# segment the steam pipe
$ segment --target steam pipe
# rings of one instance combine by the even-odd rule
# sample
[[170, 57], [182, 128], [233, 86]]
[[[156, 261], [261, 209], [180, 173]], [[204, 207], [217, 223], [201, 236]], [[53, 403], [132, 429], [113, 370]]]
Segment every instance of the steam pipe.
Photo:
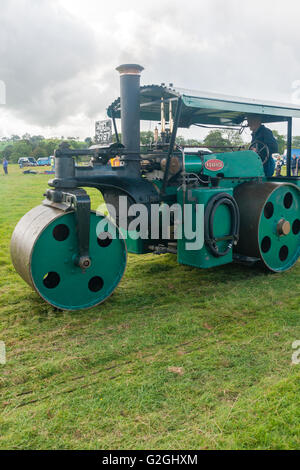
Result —
[[123, 64], [115, 69], [120, 73], [120, 87], [121, 109], [122, 142], [126, 150], [130, 152], [130, 156], [124, 157], [127, 162], [126, 169], [133, 176], [140, 176], [140, 94], [140, 74], [143, 69], [142, 66], [135, 64]]

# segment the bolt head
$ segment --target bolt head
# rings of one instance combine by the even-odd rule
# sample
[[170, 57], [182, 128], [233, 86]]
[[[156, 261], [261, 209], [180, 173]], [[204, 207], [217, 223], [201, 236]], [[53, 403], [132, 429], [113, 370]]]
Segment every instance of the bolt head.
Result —
[[284, 219], [280, 219], [277, 225], [277, 231], [278, 235], [283, 236], [285, 236], [289, 234], [291, 230], [291, 226], [290, 222]]
[[82, 269], [88, 269], [91, 265], [91, 259], [88, 257], [81, 257], [79, 260], [79, 267]]

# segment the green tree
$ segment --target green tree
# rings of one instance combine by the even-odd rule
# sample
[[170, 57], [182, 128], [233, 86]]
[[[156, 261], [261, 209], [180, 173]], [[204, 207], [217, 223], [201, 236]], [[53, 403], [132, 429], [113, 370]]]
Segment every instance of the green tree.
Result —
[[47, 153], [46, 149], [41, 146], [37, 146], [31, 153], [31, 157], [32, 156], [36, 159], [41, 158], [45, 158], [49, 156], [48, 151]]
[[[32, 136], [32, 137], [28, 134], [23, 134], [22, 139], [10, 138], [5, 141], [11, 143], [9, 145], [1, 144], [2, 151], [0, 151], [0, 159], [7, 158], [12, 163], [17, 163], [20, 157], [28, 157], [33, 156], [34, 158], [47, 157], [52, 156], [61, 143], [65, 139], [45, 139], [42, 135]], [[69, 141], [70, 147], [74, 149], [84, 149], [89, 147], [88, 141], [80, 141], [76, 138]]]
[[203, 144], [200, 140], [194, 139], [187, 139], [185, 142], [185, 146], [189, 147], [189, 146], [193, 147], [194, 146], [202, 146]]
[[[112, 136], [112, 142], [115, 143], [117, 142], [116, 136], [115, 132]], [[122, 134], [120, 133], [118, 133], [118, 137], [120, 142], [122, 142]]]
[[223, 131], [223, 135], [230, 143], [233, 147], [244, 147], [245, 145], [245, 144], [238, 130], [229, 129]]
[[183, 136], [177, 136], [176, 139], [176, 144], [182, 147], [186, 146], [186, 142]]
[[211, 130], [205, 138], [204, 141], [204, 145], [209, 148], [213, 148], [215, 150], [223, 150], [224, 147], [228, 147], [232, 146], [231, 142], [225, 137], [223, 137], [223, 134], [221, 130], [217, 129], [215, 130]]
[[300, 136], [294, 136], [293, 139], [292, 144], [293, 148], [300, 148]]
[[31, 154], [32, 150], [32, 146], [27, 142], [23, 141], [18, 141], [20, 142], [16, 142], [13, 146], [12, 152], [10, 156], [10, 159], [12, 163], [17, 163], [20, 157], [29, 157]]
[[286, 139], [284, 135], [280, 135], [276, 129], [275, 131], [274, 129], [273, 134], [278, 143], [278, 150], [281, 155], [283, 154], [287, 144]]
[[84, 140], [84, 141], [87, 145], [88, 147], [92, 145], [92, 138], [90, 137], [86, 137]]
[[3, 150], [1, 153], [1, 157], [2, 159], [5, 158], [9, 161], [11, 160], [11, 155], [13, 151], [13, 145], [7, 145]]
[[61, 142], [61, 140], [59, 139], [48, 139], [44, 141], [43, 144], [47, 152], [47, 156], [51, 156], [53, 155], [56, 148], [58, 148]]
[[30, 141], [30, 142], [33, 146], [37, 146], [41, 144], [41, 143], [46, 140], [45, 139], [42, 135], [36, 135], [38, 136], [33, 136], [28, 139], [25, 139]]
[[140, 139], [141, 145], [149, 145], [154, 139], [154, 135], [152, 131], [142, 131], [140, 134]]

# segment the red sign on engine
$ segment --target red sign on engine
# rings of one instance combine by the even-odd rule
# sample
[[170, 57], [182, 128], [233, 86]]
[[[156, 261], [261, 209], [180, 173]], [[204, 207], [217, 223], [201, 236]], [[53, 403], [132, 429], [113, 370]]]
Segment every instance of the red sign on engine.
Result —
[[205, 167], [206, 169], [212, 171], [219, 171], [223, 169], [224, 167], [224, 162], [218, 159], [211, 159], [207, 161], [206, 160]]

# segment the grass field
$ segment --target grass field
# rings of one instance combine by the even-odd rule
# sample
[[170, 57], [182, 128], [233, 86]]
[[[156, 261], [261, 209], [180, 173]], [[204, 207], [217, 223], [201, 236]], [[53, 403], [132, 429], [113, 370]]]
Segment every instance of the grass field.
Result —
[[[21, 280], [12, 267], [9, 252], [9, 241], [15, 225], [21, 216], [40, 202], [49, 177], [45, 175], [23, 175], [17, 167], [9, 166], [9, 176], [0, 175], [0, 340], [5, 341], [7, 350], [7, 364], [0, 366], [0, 449], [7, 449], [255, 449], [300, 449], [300, 365], [291, 365], [292, 343], [300, 338], [300, 263], [290, 271], [282, 275], [268, 274], [260, 270], [233, 265], [205, 271], [178, 265], [174, 256], [129, 256], [127, 271], [119, 287], [107, 302], [91, 310], [70, 313], [56, 311], [48, 305]], [[101, 197], [90, 191], [94, 207]]]

